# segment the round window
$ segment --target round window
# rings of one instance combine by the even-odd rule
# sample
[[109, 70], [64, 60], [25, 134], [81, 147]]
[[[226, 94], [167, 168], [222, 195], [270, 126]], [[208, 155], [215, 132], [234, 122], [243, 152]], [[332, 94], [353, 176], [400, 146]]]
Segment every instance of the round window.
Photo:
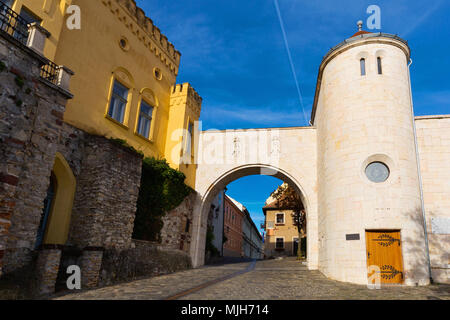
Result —
[[386, 164], [385, 164], [381, 162], [372, 162], [366, 167], [365, 172], [366, 175], [369, 180], [375, 183], [380, 183], [385, 181], [389, 178], [390, 172], [390, 171]]
[[162, 73], [160, 69], [158, 68], [154, 68], [154, 76], [157, 80], [161, 80], [162, 78]]
[[122, 37], [119, 41], [119, 45], [124, 51], [128, 51], [130, 47], [129, 44], [128, 40], [124, 37]]

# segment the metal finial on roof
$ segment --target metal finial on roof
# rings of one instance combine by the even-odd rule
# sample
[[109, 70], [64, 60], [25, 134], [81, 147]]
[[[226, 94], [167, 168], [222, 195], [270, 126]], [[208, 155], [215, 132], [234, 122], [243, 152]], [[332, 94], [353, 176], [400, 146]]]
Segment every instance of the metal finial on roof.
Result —
[[364, 21], [360, 20], [357, 22], [358, 30], [358, 31], [362, 31], [363, 22]]

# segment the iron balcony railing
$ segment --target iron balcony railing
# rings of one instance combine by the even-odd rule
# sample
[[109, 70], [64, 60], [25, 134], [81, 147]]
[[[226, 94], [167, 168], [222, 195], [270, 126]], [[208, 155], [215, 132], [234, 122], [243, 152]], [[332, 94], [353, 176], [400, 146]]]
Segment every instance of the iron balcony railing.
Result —
[[[0, 30], [6, 33], [14, 38], [26, 46], [28, 42], [29, 32], [29, 25], [25, 19], [21, 17], [18, 13], [14, 11], [4, 2], [0, 0]], [[40, 77], [56, 85], [59, 85], [58, 81], [60, 69], [58, 65], [51, 61], [47, 59], [47, 63], [42, 66], [40, 72]]]
[[59, 66], [52, 62], [53, 61], [48, 61], [48, 63], [47, 64], [42, 66], [41, 68], [40, 77], [56, 85], [60, 85], [58, 83], [58, 77], [60, 70]]
[[7, 33], [23, 44], [26, 45], [28, 37], [29, 32], [28, 31], [28, 24], [26, 20], [17, 13], [10, 8], [7, 4], [0, 0], [0, 30], [1, 30]]

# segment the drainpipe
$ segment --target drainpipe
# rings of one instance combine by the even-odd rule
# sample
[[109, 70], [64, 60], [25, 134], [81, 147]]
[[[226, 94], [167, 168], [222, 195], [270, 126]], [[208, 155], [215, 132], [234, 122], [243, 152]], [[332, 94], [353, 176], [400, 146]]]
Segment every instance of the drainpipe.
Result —
[[421, 203], [422, 214], [426, 248], [429, 276], [430, 283], [432, 284], [433, 282], [431, 270], [431, 263], [429, 249], [428, 233], [427, 228], [426, 215], [424, 202], [423, 191], [422, 177], [421, 172], [419, 152], [418, 146], [416, 126], [415, 121], [413, 104], [412, 93], [412, 89], [410, 73], [410, 67], [413, 62], [410, 57], [410, 61], [408, 65], [409, 90], [412, 116], [413, 128], [415, 146], [417, 167], [419, 184]]

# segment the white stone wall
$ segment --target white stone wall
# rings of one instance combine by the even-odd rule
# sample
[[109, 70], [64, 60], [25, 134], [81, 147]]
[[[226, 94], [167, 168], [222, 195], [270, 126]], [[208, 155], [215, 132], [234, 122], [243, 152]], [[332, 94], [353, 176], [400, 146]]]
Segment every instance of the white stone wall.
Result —
[[194, 266], [203, 265], [206, 228], [206, 211], [215, 195], [229, 183], [244, 176], [255, 174], [272, 175], [290, 183], [302, 193], [307, 211], [308, 227], [308, 267], [316, 270], [318, 266], [317, 227], [317, 212], [316, 131], [314, 127], [295, 127], [297, 128], [232, 130], [222, 131], [208, 131], [201, 133], [199, 144], [200, 155], [197, 159], [198, 163], [195, 189], [199, 193], [193, 226], [193, 236], [196, 241], [192, 248], [191, 254]]
[[416, 126], [418, 141], [426, 217], [433, 280], [436, 282], [446, 283], [450, 283], [450, 115], [444, 116], [432, 116], [416, 117]]
[[[401, 42], [389, 39], [358, 39], [338, 49], [325, 66], [314, 124], [317, 128], [318, 154], [319, 268], [326, 276], [337, 280], [363, 284], [367, 284], [367, 272], [365, 231], [377, 229], [401, 229], [405, 284], [428, 284], [428, 276], [423, 225], [411, 110], [409, 77], [406, 54], [408, 50]], [[364, 172], [366, 166], [373, 161], [382, 161], [389, 165], [391, 174], [385, 183], [373, 183], [368, 180]], [[363, 56], [366, 60], [366, 76], [360, 75], [360, 60]], [[383, 75], [377, 73], [377, 56], [382, 56]], [[346, 241], [346, 234], [360, 234], [360, 241]]]

